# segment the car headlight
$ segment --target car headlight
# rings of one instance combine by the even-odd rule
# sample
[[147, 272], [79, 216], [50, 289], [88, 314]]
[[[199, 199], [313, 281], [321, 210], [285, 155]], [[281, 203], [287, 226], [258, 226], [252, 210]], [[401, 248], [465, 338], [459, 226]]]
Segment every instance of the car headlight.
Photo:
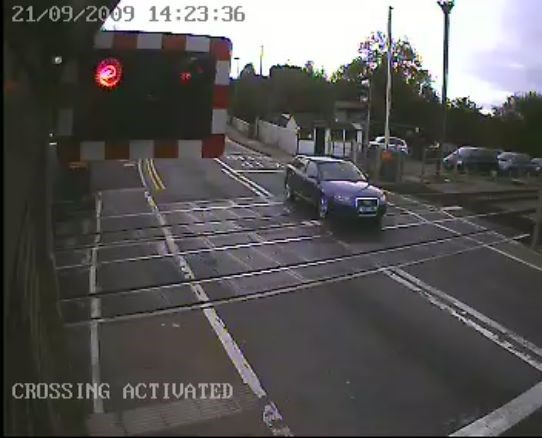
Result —
[[339, 194], [335, 194], [334, 196], [334, 200], [338, 202], [345, 203], [350, 203], [352, 198], [350, 196]]
[[386, 201], [386, 197], [384, 192], [383, 191], [379, 197], [380, 202], [385, 203]]

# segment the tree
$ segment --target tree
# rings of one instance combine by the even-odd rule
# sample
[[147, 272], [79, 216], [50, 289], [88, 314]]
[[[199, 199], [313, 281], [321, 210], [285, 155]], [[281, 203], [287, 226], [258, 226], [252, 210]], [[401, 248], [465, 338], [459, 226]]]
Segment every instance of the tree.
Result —
[[250, 64], [246, 64], [241, 71], [239, 77], [242, 79], [256, 76], [256, 74], [254, 66], [252, 63], [248, 63]]
[[460, 111], [478, 113], [483, 109], [479, 106], [473, 101], [468, 97], [464, 97], [462, 98], [458, 98], [454, 99], [451, 103], [451, 107]]
[[314, 62], [310, 60], [305, 63], [303, 70], [309, 77], [319, 79], [327, 79], [327, 76], [324, 69], [323, 68], [317, 69], [315, 68], [314, 63]]
[[[432, 79], [428, 71], [423, 68], [421, 58], [407, 39], [399, 39], [392, 44], [392, 106], [391, 111], [392, 131], [401, 136], [402, 132], [421, 130], [428, 142], [437, 137], [438, 130], [438, 97], [432, 86]], [[384, 125], [386, 98], [387, 70], [387, 36], [382, 32], [374, 32], [359, 45], [358, 56], [349, 63], [342, 66], [331, 76], [331, 80], [334, 85], [336, 98], [355, 100], [368, 94], [368, 85], [366, 79], [370, 79], [372, 92], [371, 107], [374, 123], [373, 132], [382, 132]]]
[[262, 116], [266, 111], [265, 103], [266, 101], [265, 84], [265, 79], [256, 75], [253, 64], [247, 64], [240, 73], [239, 78], [232, 83], [232, 111], [233, 115], [249, 122], [253, 122], [257, 116]]
[[[382, 32], [374, 32], [366, 40], [360, 43], [358, 51], [359, 56], [355, 58], [349, 63], [342, 66], [332, 75], [331, 79], [334, 83], [343, 80], [358, 83], [373, 76], [378, 71], [384, 71], [387, 64], [387, 36]], [[432, 79], [428, 71], [422, 67], [421, 58], [414, 49], [408, 40], [404, 39], [400, 39], [392, 43], [392, 65], [393, 71], [414, 89], [418, 92], [425, 87], [427, 89], [431, 89], [432, 83]]]
[[330, 85], [321, 71], [315, 71], [312, 63], [309, 61], [303, 68], [287, 65], [276, 65], [270, 68], [269, 94], [268, 97], [270, 104], [270, 112], [285, 112], [289, 113], [304, 112], [311, 112], [329, 115], [333, 105], [333, 100], [330, 91]]
[[499, 107], [495, 108], [494, 117], [497, 121], [500, 136], [506, 148], [525, 152], [535, 156], [542, 156], [542, 125], [539, 120], [542, 120], [542, 94], [533, 91], [525, 94], [516, 94], [508, 97], [506, 101]]

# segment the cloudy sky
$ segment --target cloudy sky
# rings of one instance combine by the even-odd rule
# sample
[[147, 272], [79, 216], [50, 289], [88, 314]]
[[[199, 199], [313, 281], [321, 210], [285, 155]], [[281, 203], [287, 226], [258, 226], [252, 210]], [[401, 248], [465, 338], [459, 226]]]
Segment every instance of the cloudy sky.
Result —
[[[302, 65], [310, 59], [330, 73], [356, 56], [359, 43], [373, 31], [386, 30], [388, 5], [393, 6], [393, 37], [407, 37], [421, 55], [424, 66], [429, 69], [435, 80], [435, 88], [441, 90], [443, 15], [435, 0], [275, 0], [266, 2], [262, 0], [192, 0], [189, 4], [209, 6], [210, 20], [205, 23], [189, 23], [176, 19], [185, 15], [176, 13], [188, 5], [186, 1], [170, 0], [120, 0], [119, 7], [134, 6], [135, 12], [133, 21], [124, 22], [122, 18], [116, 23], [117, 29], [176, 32], [228, 36], [234, 44], [233, 57], [239, 57], [240, 68], [251, 62], [259, 69], [260, 46], [264, 45], [264, 74], [274, 64], [287, 62]], [[542, 93], [542, 0], [457, 0], [451, 18], [449, 92], [450, 98], [468, 96], [486, 108], [502, 102], [509, 94], [534, 90]], [[225, 6], [241, 6], [246, 18], [243, 22], [222, 23], [214, 20], [214, 10]], [[164, 6], [170, 6], [171, 22], [167, 22], [165, 16], [155, 23], [150, 22], [151, 8], [155, 6], [159, 12]], [[232, 66], [233, 77], [237, 72], [237, 60]], [[105, 28], [113, 28], [110, 20]]]

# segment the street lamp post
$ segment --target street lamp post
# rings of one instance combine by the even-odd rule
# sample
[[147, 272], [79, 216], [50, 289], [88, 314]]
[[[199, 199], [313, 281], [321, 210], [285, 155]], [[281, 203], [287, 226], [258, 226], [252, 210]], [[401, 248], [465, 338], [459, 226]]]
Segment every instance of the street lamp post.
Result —
[[370, 129], [371, 115], [372, 85], [372, 81], [370, 77], [369, 77], [362, 82], [367, 88], [367, 94], [366, 101], [367, 105], [366, 124], [366, 132], [364, 144], [365, 148], [369, 148], [368, 147], [370, 140]]
[[442, 159], [443, 159], [443, 148], [446, 140], [447, 120], [447, 96], [448, 74], [448, 63], [449, 41], [450, 14], [454, 6], [454, 0], [438, 0], [437, 2], [444, 14], [444, 32], [443, 55], [443, 72], [442, 95], [442, 130], [436, 170], [437, 177], [440, 175]]

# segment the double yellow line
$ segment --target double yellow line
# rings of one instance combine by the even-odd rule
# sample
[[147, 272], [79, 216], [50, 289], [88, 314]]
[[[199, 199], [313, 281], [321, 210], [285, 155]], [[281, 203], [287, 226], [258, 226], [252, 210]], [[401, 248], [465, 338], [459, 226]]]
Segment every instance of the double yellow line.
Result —
[[165, 186], [157, 171], [155, 167], [154, 161], [151, 159], [144, 159], [143, 163], [146, 171], [150, 177], [154, 186], [157, 191], [164, 190], [165, 190]]

